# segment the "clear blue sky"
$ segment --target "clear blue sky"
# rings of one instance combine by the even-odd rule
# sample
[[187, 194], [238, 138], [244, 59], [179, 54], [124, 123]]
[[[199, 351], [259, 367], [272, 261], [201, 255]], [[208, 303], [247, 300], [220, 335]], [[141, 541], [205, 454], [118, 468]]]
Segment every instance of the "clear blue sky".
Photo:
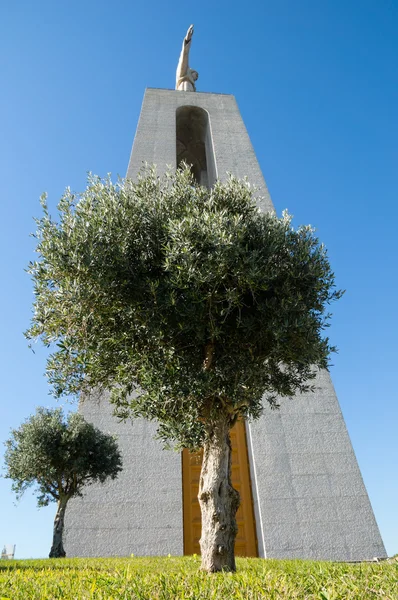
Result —
[[[340, 350], [333, 360], [332, 377], [388, 554], [398, 553], [397, 318], [397, 278], [398, 50], [398, 4], [393, 0], [261, 0], [249, 2], [203, 0], [197, 3], [85, 0], [64, 2], [16, 0], [2, 3], [0, 22], [0, 60], [2, 79], [0, 98], [0, 182], [2, 207], [1, 250], [1, 378], [0, 441], [7, 439], [11, 427], [15, 427], [39, 405], [54, 406], [44, 377], [45, 351], [31, 353], [22, 334], [31, 320], [32, 286], [24, 269], [33, 255], [33, 216], [40, 216], [39, 195], [46, 190], [53, 208], [67, 184], [76, 190], [84, 189], [87, 170], [100, 175], [125, 175], [145, 87], [174, 88], [175, 69], [183, 37], [190, 23], [196, 24], [190, 65], [199, 71], [198, 90], [235, 94], [278, 214], [286, 207], [295, 217], [295, 224], [311, 223], [328, 248], [339, 286], [348, 290], [335, 309], [330, 336]], [[0, 544], [17, 543], [17, 557], [46, 556], [50, 547], [54, 506], [38, 511], [30, 493], [15, 507], [9, 481], [0, 479]]]

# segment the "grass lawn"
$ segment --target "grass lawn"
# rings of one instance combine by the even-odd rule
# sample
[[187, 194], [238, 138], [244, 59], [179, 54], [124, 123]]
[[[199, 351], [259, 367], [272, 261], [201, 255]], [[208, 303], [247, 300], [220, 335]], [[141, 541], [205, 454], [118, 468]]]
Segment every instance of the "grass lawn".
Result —
[[398, 600], [398, 558], [384, 562], [355, 564], [291, 560], [237, 559], [237, 573], [210, 575], [200, 572], [200, 557], [177, 557], [135, 558], [118, 559], [61, 559], [0, 561], [0, 600], [83, 600], [87, 599], [104, 600], [134, 599], [147, 600], [190, 600], [230, 599], [253, 600], [293, 599], [346, 600], [379, 599]]

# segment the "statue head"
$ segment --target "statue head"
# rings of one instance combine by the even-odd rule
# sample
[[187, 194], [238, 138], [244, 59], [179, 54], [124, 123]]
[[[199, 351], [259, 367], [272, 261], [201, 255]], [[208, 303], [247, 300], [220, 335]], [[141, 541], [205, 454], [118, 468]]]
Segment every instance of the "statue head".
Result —
[[191, 74], [194, 81], [195, 81], [198, 79], [198, 75], [199, 76], [197, 71], [192, 69], [191, 70]]

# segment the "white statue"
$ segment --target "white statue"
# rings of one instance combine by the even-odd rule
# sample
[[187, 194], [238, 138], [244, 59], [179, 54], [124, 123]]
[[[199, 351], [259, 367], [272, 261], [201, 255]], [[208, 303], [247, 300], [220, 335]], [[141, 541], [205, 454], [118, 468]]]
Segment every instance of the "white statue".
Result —
[[192, 37], [194, 30], [193, 24], [191, 25], [188, 30], [183, 42], [182, 48], [176, 73], [176, 90], [189, 91], [196, 91], [195, 82], [198, 78], [198, 72], [192, 69], [190, 69], [188, 61]]

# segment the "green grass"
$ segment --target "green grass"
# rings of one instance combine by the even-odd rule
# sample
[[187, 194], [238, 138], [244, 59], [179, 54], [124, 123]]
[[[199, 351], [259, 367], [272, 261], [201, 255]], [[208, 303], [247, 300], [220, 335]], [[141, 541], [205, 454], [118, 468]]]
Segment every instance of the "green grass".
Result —
[[310, 599], [329, 600], [398, 599], [398, 559], [377, 563], [354, 564], [291, 560], [237, 559], [237, 573], [208, 575], [200, 571], [200, 557], [179, 557], [157, 558], [93, 559], [64, 559], [0, 561], [0, 598], [14, 600], [83, 600], [87, 599], [100, 600], [187, 600], [209, 600]]

